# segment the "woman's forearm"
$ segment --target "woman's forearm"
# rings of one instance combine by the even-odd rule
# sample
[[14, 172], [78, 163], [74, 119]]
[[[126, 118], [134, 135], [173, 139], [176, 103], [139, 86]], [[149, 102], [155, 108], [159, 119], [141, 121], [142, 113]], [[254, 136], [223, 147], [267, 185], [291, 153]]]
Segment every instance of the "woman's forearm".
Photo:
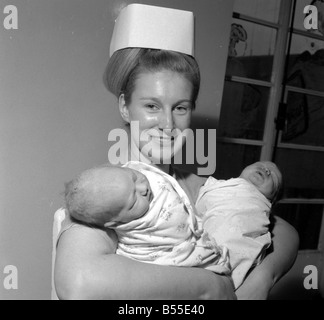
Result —
[[89, 265], [87, 270], [80, 270], [78, 278], [83, 280], [78, 285], [71, 298], [76, 299], [98, 299], [131, 300], [135, 299], [140, 300], [179, 300], [184, 299], [188, 300], [211, 299], [232, 299], [236, 298], [230, 281], [225, 277], [215, 275], [203, 269], [193, 268], [186, 268], [168, 267], [151, 264], [141, 263], [114, 254], [103, 257], [97, 261], [95, 265]]
[[273, 236], [273, 244], [271, 252], [268, 253], [262, 263], [253, 269], [243, 284], [236, 292], [238, 299], [267, 299], [271, 289], [280, 278], [290, 270], [294, 263], [297, 256], [299, 244], [299, 237], [297, 231], [292, 226], [282, 219], [278, 217], [275, 217], [275, 224], [272, 232]]
[[64, 300], [69, 299], [112, 299], [116, 300], [141, 299], [175, 300], [184, 299], [236, 299], [231, 282], [227, 277], [218, 275], [200, 268], [188, 268], [168, 267], [151, 264], [141, 263], [112, 253], [115, 251], [114, 242], [98, 231], [83, 227], [72, 229], [62, 235], [58, 245], [55, 268], [55, 280], [56, 290], [59, 298]]

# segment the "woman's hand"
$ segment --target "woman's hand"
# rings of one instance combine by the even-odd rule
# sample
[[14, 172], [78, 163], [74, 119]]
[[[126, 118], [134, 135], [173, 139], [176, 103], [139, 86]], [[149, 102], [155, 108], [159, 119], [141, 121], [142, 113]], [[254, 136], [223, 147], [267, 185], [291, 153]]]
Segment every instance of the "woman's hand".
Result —
[[266, 300], [272, 288], [279, 279], [290, 270], [294, 263], [297, 256], [299, 244], [299, 237], [297, 232], [292, 226], [282, 219], [278, 217], [275, 217], [275, 224], [272, 232], [273, 236], [272, 252], [269, 252], [261, 264], [253, 269], [244, 282], [235, 292], [239, 300]]
[[267, 274], [265, 269], [257, 267], [252, 271], [246, 279], [244, 283], [236, 290], [237, 300], [265, 300], [267, 299], [271, 289], [274, 284], [274, 280], [269, 273]]

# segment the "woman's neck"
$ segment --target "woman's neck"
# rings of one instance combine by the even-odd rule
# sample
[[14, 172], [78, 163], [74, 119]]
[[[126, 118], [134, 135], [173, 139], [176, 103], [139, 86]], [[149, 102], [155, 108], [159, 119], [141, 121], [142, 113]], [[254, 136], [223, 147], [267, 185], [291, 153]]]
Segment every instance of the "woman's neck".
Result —
[[134, 153], [134, 148], [129, 148], [129, 161], [138, 161], [143, 162], [147, 164], [151, 165], [159, 169], [168, 174], [170, 174], [171, 166], [170, 164], [156, 164], [151, 160], [143, 155], [136, 147], [136, 149]]

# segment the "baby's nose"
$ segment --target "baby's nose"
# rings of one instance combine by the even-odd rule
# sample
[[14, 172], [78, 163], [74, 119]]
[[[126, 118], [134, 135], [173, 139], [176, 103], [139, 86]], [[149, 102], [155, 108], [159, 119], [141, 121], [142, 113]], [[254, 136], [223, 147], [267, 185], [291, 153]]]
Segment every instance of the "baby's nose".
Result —
[[263, 168], [265, 172], [267, 175], [268, 176], [272, 175], [271, 174], [271, 171], [267, 168], [265, 167]]
[[143, 181], [139, 183], [138, 183], [136, 187], [137, 187], [137, 189], [141, 194], [146, 195], [148, 193], [149, 189], [148, 184]]

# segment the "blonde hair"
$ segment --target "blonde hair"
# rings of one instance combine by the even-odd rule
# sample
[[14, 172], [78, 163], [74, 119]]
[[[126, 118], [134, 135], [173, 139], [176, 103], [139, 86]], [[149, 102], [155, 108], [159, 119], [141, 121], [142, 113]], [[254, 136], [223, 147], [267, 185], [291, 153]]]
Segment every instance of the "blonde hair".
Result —
[[199, 67], [195, 59], [192, 57], [182, 53], [172, 51], [151, 49], [137, 48], [127, 48], [115, 52], [110, 59], [106, 68], [104, 75], [104, 81], [106, 88], [118, 98], [121, 94], [125, 95], [126, 104], [129, 104], [131, 100], [131, 96], [134, 90], [137, 78], [140, 74], [150, 72], [156, 72], [166, 70], [178, 73], [190, 82], [193, 86], [192, 99], [193, 106], [194, 106], [198, 97], [200, 86], [200, 74]]

